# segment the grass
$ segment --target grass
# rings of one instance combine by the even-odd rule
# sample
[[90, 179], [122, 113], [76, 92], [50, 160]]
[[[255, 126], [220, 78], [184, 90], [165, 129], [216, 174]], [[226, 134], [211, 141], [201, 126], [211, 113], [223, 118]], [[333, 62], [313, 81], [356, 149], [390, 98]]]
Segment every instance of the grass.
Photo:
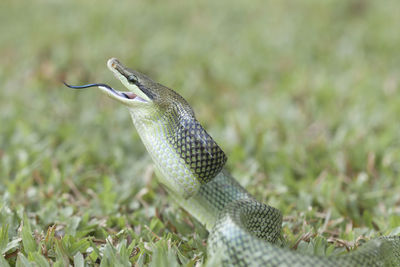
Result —
[[51, 1], [24, 2], [7, 0], [0, 3], [0, 266], [129, 266], [133, 263], [152, 266], [198, 266], [205, 263], [207, 234], [204, 228], [186, 212], [171, 203], [165, 192], [156, 182], [151, 162], [124, 108], [95, 90], [82, 92], [67, 90], [59, 81], [65, 79], [71, 83], [104, 82], [122, 88], [105, 67], [106, 60], [113, 56], [181, 93], [194, 108], [198, 118], [230, 157], [227, 166], [242, 184], [260, 200], [280, 209], [284, 213], [283, 233], [285, 246], [307, 253], [326, 255], [345, 253], [372, 237], [400, 233], [400, 123], [400, 73], [398, 1], [282, 1], [204, 1], [200, 2], [156, 1], [129, 2]]

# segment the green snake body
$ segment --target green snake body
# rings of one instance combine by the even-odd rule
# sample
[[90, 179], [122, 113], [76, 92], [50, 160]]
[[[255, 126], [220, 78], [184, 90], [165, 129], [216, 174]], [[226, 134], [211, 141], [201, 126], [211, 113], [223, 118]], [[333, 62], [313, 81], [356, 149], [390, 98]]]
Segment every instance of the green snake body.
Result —
[[[224, 153], [198, 122], [190, 106], [182, 97], [172, 90], [153, 81], [144, 75], [126, 68], [117, 59], [110, 59], [107, 66], [114, 74], [129, 90], [128, 92], [119, 92], [103, 84], [97, 84], [100, 89], [111, 97], [127, 106], [131, 114], [133, 122], [156, 167], [159, 179], [174, 200], [204, 225], [210, 233], [208, 241], [208, 254], [219, 253], [223, 265], [230, 266], [400, 266], [400, 236], [382, 237], [369, 241], [353, 252], [338, 256], [325, 257], [306, 255], [274, 245], [280, 236], [282, 216], [279, 210], [259, 202], [241, 186], [224, 168], [226, 157]], [[89, 87], [94, 85], [89, 85], [77, 88]]]

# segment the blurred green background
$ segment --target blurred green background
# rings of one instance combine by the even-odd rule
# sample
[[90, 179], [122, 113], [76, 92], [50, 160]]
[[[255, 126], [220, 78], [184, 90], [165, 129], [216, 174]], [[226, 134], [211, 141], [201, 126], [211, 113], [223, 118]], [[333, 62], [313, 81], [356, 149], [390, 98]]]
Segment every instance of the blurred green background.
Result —
[[364, 240], [379, 234], [400, 234], [400, 122], [400, 83], [400, 3], [396, 0], [300, 1], [227, 1], [20, 1], [2, 0], [0, 6], [0, 265], [29, 264], [64, 266], [128, 266], [132, 263], [156, 266], [199, 266], [205, 262], [207, 233], [190, 215], [171, 203], [163, 189], [157, 184], [152, 169], [152, 163], [136, 133], [126, 109], [95, 90], [75, 91], [67, 89], [60, 81], [65, 80], [73, 84], [101, 82], [123, 89], [105, 66], [108, 57], [117, 57], [126, 65], [142, 72], [184, 96], [194, 108], [198, 119], [230, 157], [227, 166], [244, 186], [259, 199], [280, 209], [284, 216], [282, 245], [308, 253], [327, 255], [353, 249]]

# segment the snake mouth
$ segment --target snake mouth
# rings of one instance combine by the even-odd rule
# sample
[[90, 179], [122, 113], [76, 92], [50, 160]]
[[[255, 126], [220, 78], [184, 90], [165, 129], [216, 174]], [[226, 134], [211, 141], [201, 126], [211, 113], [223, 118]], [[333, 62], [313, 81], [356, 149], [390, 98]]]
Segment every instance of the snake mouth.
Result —
[[142, 82], [150, 80], [150, 79], [144, 75], [123, 66], [116, 58], [112, 58], [107, 61], [107, 66], [112, 72], [116, 77], [118, 79], [122, 82], [122, 84], [132, 92], [135, 92], [136, 95], [146, 102], [152, 102], [154, 98], [154, 93], [152, 93], [150, 87], [149, 89], [147, 85]]
[[108, 92], [110, 94], [116, 97], [131, 100], [135, 100], [143, 102], [148, 102], [137, 95], [135, 93], [128, 91], [124, 91], [126, 92], [116, 90], [110, 86], [106, 84], [101, 83], [85, 84], [87, 85], [74, 86], [69, 84], [65, 82], [63, 82], [65, 86], [66, 86], [73, 89], [84, 89], [92, 87], [97, 87]]

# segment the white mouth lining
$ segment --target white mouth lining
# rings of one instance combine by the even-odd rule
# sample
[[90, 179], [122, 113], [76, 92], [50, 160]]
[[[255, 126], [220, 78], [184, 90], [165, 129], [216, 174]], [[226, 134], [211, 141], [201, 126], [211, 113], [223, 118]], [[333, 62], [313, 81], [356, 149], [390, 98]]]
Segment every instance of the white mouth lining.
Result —
[[[135, 100], [143, 103], [147, 103], [148, 101], [142, 98], [136, 94], [130, 91], [119, 91], [114, 89], [111, 86], [112, 90], [104, 86], [97, 86], [100, 88], [104, 90], [106, 90], [126, 100], [131, 101], [135, 101]], [[136, 96], [133, 98], [128, 97], [132, 94]]]

